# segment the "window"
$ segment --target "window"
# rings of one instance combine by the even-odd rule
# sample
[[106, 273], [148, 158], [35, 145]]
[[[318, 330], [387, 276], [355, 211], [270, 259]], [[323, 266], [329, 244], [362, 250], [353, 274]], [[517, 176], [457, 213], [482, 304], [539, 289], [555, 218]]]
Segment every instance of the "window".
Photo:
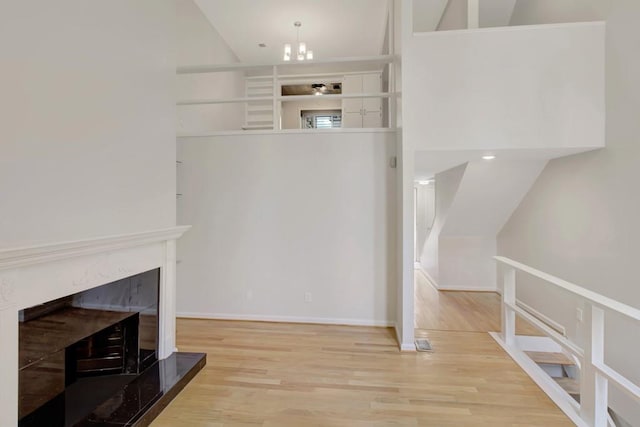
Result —
[[341, 110], [301, 110], [302, 128], [309, 129], [321, 129], [342, 128], [342, 115]]

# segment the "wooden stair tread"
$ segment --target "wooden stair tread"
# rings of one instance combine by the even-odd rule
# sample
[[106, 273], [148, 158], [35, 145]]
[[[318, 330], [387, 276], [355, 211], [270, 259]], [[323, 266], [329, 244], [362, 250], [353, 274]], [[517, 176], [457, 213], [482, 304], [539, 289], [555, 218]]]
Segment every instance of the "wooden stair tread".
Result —
[[525, 353], [535, 362], [539, 364], [551, 364], [569, 366], [576, 365], [569, 357], [562, 353], [544, 352], [526, 351]]
[[563, 377], [559, 378], [553, 378], [568, 394], [573, 395], [580, 395], [580, 387], [579, 382], [575, 379], [567, 377]]

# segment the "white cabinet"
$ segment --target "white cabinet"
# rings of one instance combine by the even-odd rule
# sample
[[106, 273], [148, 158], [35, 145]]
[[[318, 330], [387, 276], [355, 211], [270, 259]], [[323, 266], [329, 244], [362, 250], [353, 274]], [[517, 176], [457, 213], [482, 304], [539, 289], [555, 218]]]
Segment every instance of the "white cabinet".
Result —
[[[345, 128], [377, 128], [382, 127], [382, 98], [348, 98], [343, 100], [342, 107], [342, 126]], [[380, 93], [382, 90], [382, 79], [380, 71], [373, 73], [353, 74], [345, 76], [342, 83], [342, 94], [375, 93]]]

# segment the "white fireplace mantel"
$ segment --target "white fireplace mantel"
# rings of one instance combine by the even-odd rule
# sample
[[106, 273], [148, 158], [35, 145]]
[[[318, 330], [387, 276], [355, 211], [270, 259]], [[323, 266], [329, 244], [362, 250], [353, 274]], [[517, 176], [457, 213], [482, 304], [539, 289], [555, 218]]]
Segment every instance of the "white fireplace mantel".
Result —
[[179, 226], [166, 229], [20, 248], [0, 250], [0, 378], [4, 379], [0, 387], [0, 426], [16, 426], [18, 421], [18, 312], [22, 309], [96, 287], [160, 267], [159, 335], [158, 354], [160, 360], [170, 356], [175, 350], [176, 240], [189, 230], [190, 226]]

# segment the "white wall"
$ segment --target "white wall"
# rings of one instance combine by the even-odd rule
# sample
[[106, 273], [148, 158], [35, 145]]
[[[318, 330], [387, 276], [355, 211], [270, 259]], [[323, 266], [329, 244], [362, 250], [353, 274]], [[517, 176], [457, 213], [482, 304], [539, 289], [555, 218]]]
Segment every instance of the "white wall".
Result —
[[[395, 135], [389, 132], [357, 133], [299, 133], [243, 135], [198, 138], [180, 138], [179, 143], [179, 185], [184, 196], [179, 200], [179, 223], [193, 225], [193, 229], [179, 241], [178, 275], [181, 285], [178, 291], [178, 312], [184, 315], [212, 317], [383, 325], [395, 323], [396, 277], [395, 241], [396, 237], [395, 170], [389, 167], [389, 158], [395, 155]], [[306, 292], [311, 293], [313, 302], [305, 302]]]
[[[640, 29], [636, 23], [640, 14], [640, 2], [633, 0], [620, 0], [613, 3], [612, 13], [607, 21], [607, 149], [551, 161], [531, 191], [499, 235], [498, 248], [500, 254], [520, 261], [640, 309], [640, 287], [637, 282], [638, 246], [640, 239], [640, 200], [637, 196], [640, 173], [638, 168], [640, 124], [636, 113], [640, 110], [640, 57], [636, 54], [640, 39]], [[640, 367], [637, 362], [638, 347], [638, 328], [614, 320], [609, 330], [611, 339], [607, 344], [607, 360], [638, 383], [640, 379]], [[576, 322], [574, 307], [581, 302], [551, 297], [540, 291], [539, 284], [533, 282], [530, 289], [524, 289], [521, 297], [532, 306], [538, 308], [564, 325], [572, 336], [580, 340], [585, 326]], [[640, 415], [638, 405], [632, 410], [616, 399], [611, 406], [623, 412], [623, 416], [637, 425]]]
[[435, 213], [435, 188], [433, 183], [426, 185], [416, 185], [416, 198], [415, 202], [416, 216], [416, 246], [417, 250], [415, 255], [419, 261], [419, 258], [434, 221]]
[[426, 241], [420, 257], [421, 265], [423, 269], [437, 284], [439, 281], [439, 239], [440, 233], [445, 224], [449, 210], [452, 205], [466, 169], [466, 164], [465, 164], [438, 174], [435, 176], [435, 214], [434, 221], [431, 232]]
[[[198, 7], [193, 0], [175, 0], [177, 20], [177, 66], [235, 63], [238, 59]], [[245, 109], [244, 104], [222, 104], [187, 106], [178, 106], [178, 131], [183, 132], [215, 131], [224, 130], [240, 130], [244, 123]], [[243, 72], [224, 72], [186, 75], [177, 75], [178, 100], [236, 98], [245, 96]]]
[[412, 0], [412, 7], [413, 11], [412, 22], [413, 25], [412, 32], [422, 32], [435, 31], [439, 23], [448, 4], [448, 0], [432, 0], [428, 1], [420, 0]]
[[511, 25], [549, 24], [554, 23], [570, 22], [593, 21], [605, 20], [608, 17], [614, 0], [517, 0], [511, 19]]
[[510, 24], [512, 15], [516, 4], [517, 0], [480, 0], [479, 5], [479, 23], [481, 28], [498, 27], [507, 26]]
[[[282, 129], [300, 129], [301, 123], [300, 114], [301, 110], [342, 110], [342, 100], [320, 99], [317, 100], [297, 101], [291, 101], [283, 102], [281, 111], [282, 123]], [[318, 96], [317, 98], [322, 98], [322, 96]]]
[[549, 148], [558, 147], [602, 147], [604, 142], [604, 26], [599, 24], [570, 24], [565, 26], [495, 28], [470, 31], [441, 31], [415, 35], [403, 52], [404, 84], [411, 89], [402, 94], [406, 102], [403, 116], [405, 137], [415, 141], [417, 149], [445, 150]]
[[496, 255], [496, 235], [518, 205], [546, 164], [546, 160], [535, 160], [519, 161], [508, 159], [496, 159], [492, 161], [475, 161], [436, 176], [436, 220], [421, 257], [425, 269], [439, 289], [472, 290], [496, 290], [496, 269], [492, 257]]
[[0, 122], [0, 247], [9, 247], [163, 228], [175, 225], [175, 45], [175, 3], [170, 0], [115, 0], [100, 2], [65, 0], [50, 2], [31, 0], [5, 0], [0, 3], [0, 49], [2, 59]]
[[449, 0], [436, 30], [442, 31], [466, 29], [468, 25], [468, 0]]
[[[391, 79], [393, 91], [400, 95], [396, 97], [395, 114], [391, 110], [391, 116], [396, 119], [391, 123], [396, 125], [397, 177], [397, 196], [396, 200], [397, 218], [397, 237], [395, 249], [398, 268], [397, 286], [397, 315], [396, 334], [402, 350], [415, 351], [414, 317], [414, 269], [415, 261], [413, 236], [414, 232], [413, 221], [414, 213], [413, 188], [415, 176], [414, 169], [414, 156], [413, 141], [404, 138], [403, 123], [403, 112], [405, 108], [405, 100], [402, 95], [403, 91], [405, 71], [403, 67], [403, 61], [396, 58]], [[395, 0], [390, 2], [390, 14], [393, 18], [394, 26], [394, 54], [403, 55], [404, 47], [412, 36], [412, 26], [408, 23], [412, 22], [412, 0]]]
[[436, 284], [439, 290], [496, 291], [496, 268], [492, 258], [497, 252], [497, 247], [495, 235], [488, 235], [470, 236], [466, 235], [456, 236], [445, 236], [441, 234], [439, 238], [438, 250], [439, 276]]
[[547, 163], [547, 160], [515, 160], [500, 158], [491, 161], [481, 160], [475, 160], [467, 164], [464, 175], [449, 209], [446, 222], [442, 229], [441, 235], [450, 236], [490, 236], [495, 237], [520, 203]]

